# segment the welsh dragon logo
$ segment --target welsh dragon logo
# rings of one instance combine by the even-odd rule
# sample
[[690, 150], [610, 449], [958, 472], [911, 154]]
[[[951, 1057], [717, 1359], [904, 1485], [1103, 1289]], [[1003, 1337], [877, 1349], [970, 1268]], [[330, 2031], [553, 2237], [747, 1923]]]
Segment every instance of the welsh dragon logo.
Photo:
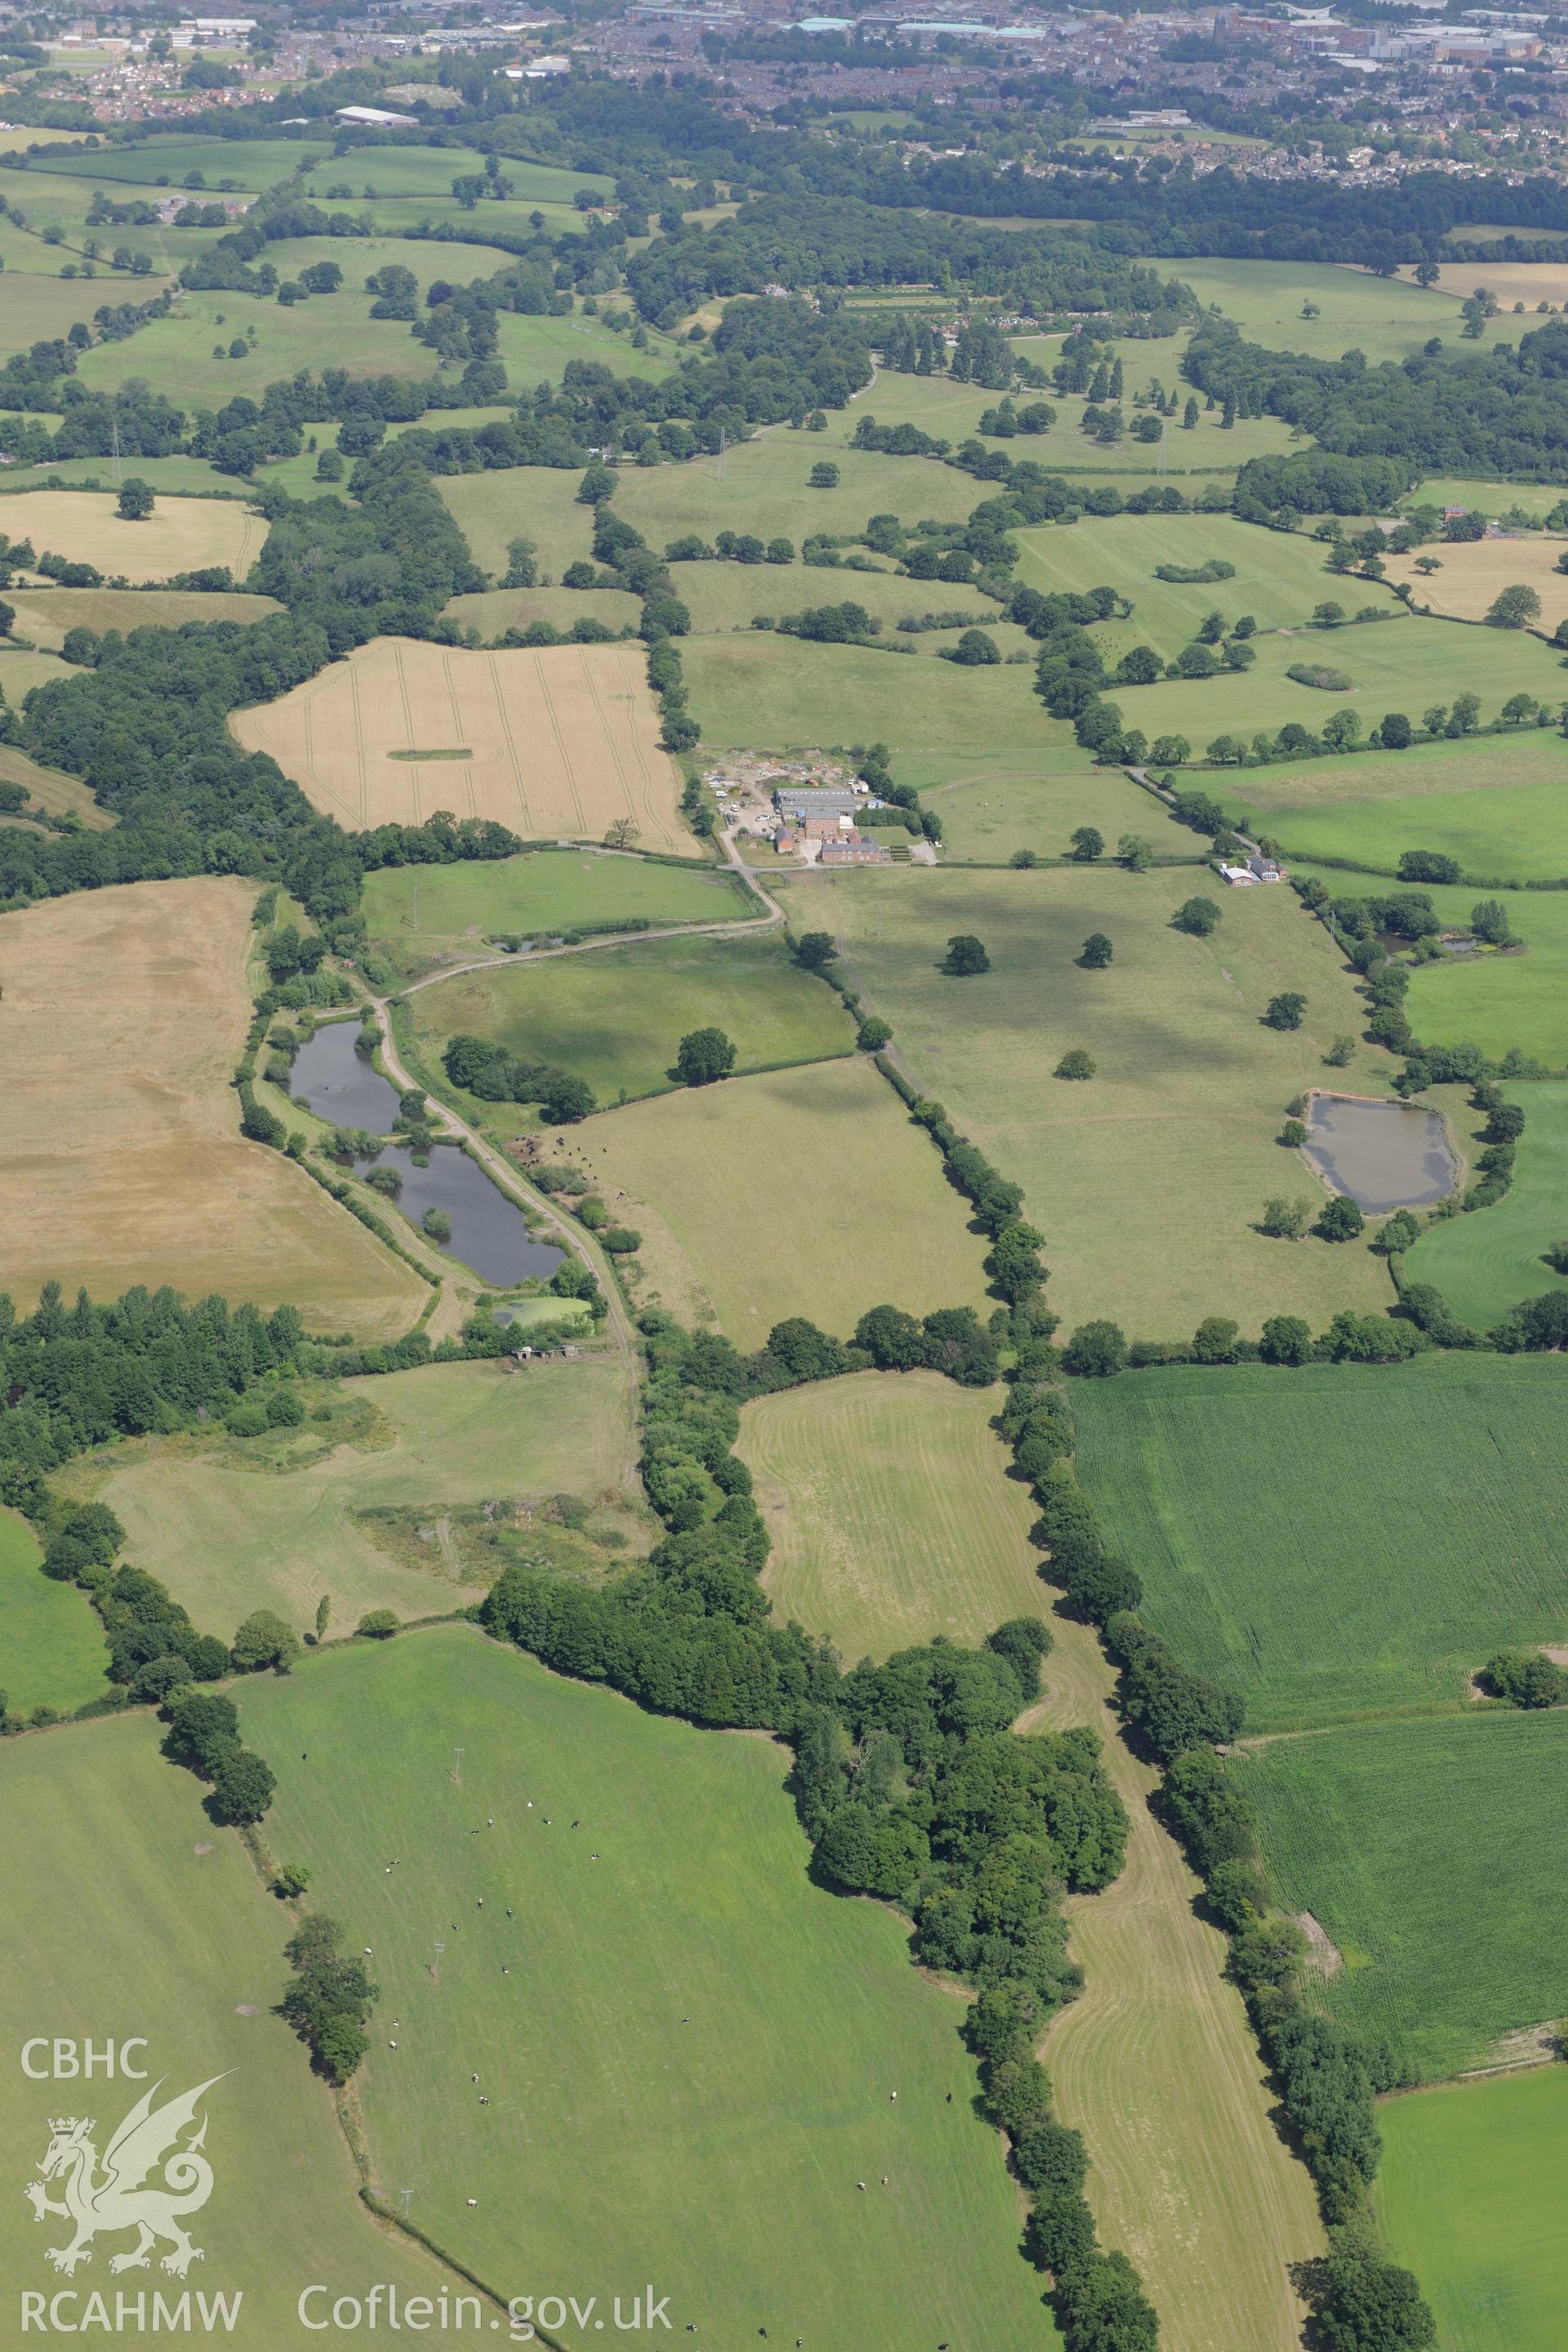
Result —
[[[213, 2169], [202, 2151], [207, 2127], [205, 2115], [192, 2139], [181, 2147], [180, 2137], [193, 2122], [204, 2095], [221, 2075], [154, 2109], [152, 2104], [164, 2079], [153, 2084], [121, 2120], [104, 2149], [100, 2174], [94, 2119], [70, 2116], [49, 2119], [51, 2137], [37, 2179], [24, 2191], [38, 2221], [54, 2215], [73, 2223], [75, 2234], [68, 2244], [47, 2249], [50, 2263], [68, 2276], [90, 2259], [93, 2238], [134, 2229], [139, 2233], [136, 2246], [110, 2259], [111, 2273], [149, 2267], [153, 2250], [165, 2240], [173, 2250], [162, 2258], [162, 2270], [183, 2278], [193, 2262], [204, 2259], [203, 2250], [193, 2245], [182, 2221], [205, 2205], [214, 2186]], [[46, 2183], [62, 2183], [63, 2202], [49, 2198]], [[162, 2171], [163, 2185], [144, 2186], [151, 2175]]]

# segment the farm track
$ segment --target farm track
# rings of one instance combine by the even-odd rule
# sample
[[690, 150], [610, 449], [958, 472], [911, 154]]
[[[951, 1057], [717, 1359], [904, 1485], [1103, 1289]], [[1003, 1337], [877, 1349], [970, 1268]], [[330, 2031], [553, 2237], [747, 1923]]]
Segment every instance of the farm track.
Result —
[[1125, 1871], [1109, 1890], [1067, 1903], [1073, 1956], [1086, 1970], [1084, 1993], [1056, 2020], [1043, 2047], [1062, 2120], [1084, 2131], [1092, 2159], [1088, 2191], [1103, 2241], [1130, 2253], [1159, 2312], [1165, 2352], [1291, 2352], [1300, 2343], [1304, 2313], [1289, 2268], [1324, 2248], [1310, 2178], [1276, 2133], [1263, 2068], [1237, 1992], [1224, 1980], [1225, 1939], [1195, 1914], [1198, 1884], [1148, 1806], [1158, 1775], [1133, 1758], [1108, 1706], [1111, 1674], [1091, 1631], [1058, 1619], [1055, 1648], [1044, 1665], [1049, 1698], [1022, 1720], [1023, 1730], [1087, 1724], [1100, 1730], [1108, 1769], [1132, 1822]]

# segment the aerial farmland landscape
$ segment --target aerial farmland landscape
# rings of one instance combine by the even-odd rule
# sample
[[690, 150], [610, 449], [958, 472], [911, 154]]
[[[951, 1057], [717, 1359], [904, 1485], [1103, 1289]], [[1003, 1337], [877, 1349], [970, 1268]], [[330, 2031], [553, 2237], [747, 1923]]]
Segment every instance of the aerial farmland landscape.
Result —
[[254, 16], [186, 17], [153, 0], [84, 18], [48, 1], [0, 12], [0, 1843], [7, 1895], [0, 2345], [196, 2337], [274, 2352], [380, 2334], [586, 2351], [606, 2334], [799, 2352], [1563, 2352], [1568, 2273], [1568, 16], [1461, 5], [1068, 10], [1022, 0], [794, 20], [743, 0], [581, 0], [522, 19], [454, 0], [266, 0]]

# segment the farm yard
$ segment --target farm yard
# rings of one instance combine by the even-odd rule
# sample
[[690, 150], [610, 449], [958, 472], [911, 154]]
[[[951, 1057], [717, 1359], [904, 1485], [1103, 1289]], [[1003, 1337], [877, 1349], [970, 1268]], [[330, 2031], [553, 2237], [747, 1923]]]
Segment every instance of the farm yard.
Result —
[[0, 1286], [28, 1307], [49, 1278], [107, 1300], [136, 1284], [298, 1306], [311, 1327], [380, 1339], [407, 1328], [424, 1303], [426, 1287], [283, 1157], [239, 1137], [230, 1078], [249, 1020], [245, 972], [253, 885], [217, 878], [142, 883], [63, 898], [10, 915], [0, 927], [0, 1016], [6, 1039], [7, 1114], [0, 1138], [0, 1183], [9, 1205], [0, 1241]]
[[[213, 1829], [202, 1807], [200, 1784], [161, 1755], [156, 1720], [142, 1711], [4, 1743], [0, 1762], [9, 1936], [17, 1953], [47, 1955], [49, 2017], [62, 2037], [146, 2035], [149, 2048], [138, 2060], [172, 2098], [208, 2082], [206, 2149], [222, 2186], [200, 2217], [192, 2290], [244, 2296], [243, 2324], [272, 2345], [310, 2341], [296, 2332], [296, 2300], [303, 2283], [330, 2279], [335, 2293], [363, 2297], [374, 2281], [395, 2282], [399, 2296], [434, 2295], [458, 2284], [416, 2244], [378, 2232], [357, 2200], [358, 2176], [332, 2110], [289, 2029], [272, 2011], [289, 1974], [281, 1948], [290, 1924], [233, 1832]], [[68, 2243], [69, 2223], [41, 2228], [20, 2193], [0, 2213], [0, 2253], [14, 2287], [55, 2294], [65, 2284], [46, 2260], [46, 2248]], [[48, 2116], [62, 2106], [61, 2085], [29, 2079], [14, 2064], [0, 2088], [0, 2121], [21, 2165], [37, 2166], [50, 2140]], [[105, 2139], [137, 2098], [137, 2085], [102, 2080], [89, 2085]], [[107, 2290], [110, 2239], [78, 2291]], [[155, 2269], [151, 2274], [177, 2308], [177, 2290]], [[61, 1931], [62, 1894], [68, 1889], [70, 1933]]]
[[1459, 1320], [1482, 1332], [1491, 1329], [1521, 1300], [1561, 1289], [1565, 1279], [1552, 1267], [1546, 1254], [1568, 1227], [1568, 1084], [1537, 1083], [1507, 1088], [1507, 1098], [1525, 1109], [1526, 1127], [1518, 1145], [1513, 1181], [1506, 1196], [1491, 1207], [1431, 1224], [1404, 1261], [1406, 1278], [1436, 1286]]
[[240, 1440], [205, 1453], [197, 1443], [149, 1440], [101, 1451], [68, 1478], [71, 1490], [109, 1505], [125, 1527], [127, 1555], [165, 1584], [202, 1630], [226, 1639], [255, 1607], [271, 1608], [302, 1632], [311, 1626], [321, 1594], [331, 1597], [334, 1629], [349, 1632], [367, 1609], [391, 1608], [403, 1620], [455, 1611], [479, 1598], [504, 1560], [498, 1553], [490, 1575], [476, 1574], [451, 1529], [450, 1514], [467, 1505], [501, 1505], [501, 1526], [565, 1493], [594, 1507], [596, 1524], [639, 1530], [625, 1508], [628, 1378], [621, 1361], [592, 1355], [576, 1361], [542, 1361], [510, 1378], [489, 1361], [429, 1366], [344, 1385], [352, 1434], [324, 1452], [308, 1423], [303, 1446]]
[[[1248, 1735], [1343, 1722], [1372, 1714], [1450, 1713], [1465, 1703], [1470, 1678], [1500, 1647], [1568, 1641], [1568, 1592], [1558, 1533], [1568, 1482], [1556, 1435], [1568, 1390], [1568, 1366], [1560, 1358], [1434, 1353], [1404, 1367], [1318, 1364], [1289, 1370], [1260, 1366], [1144, 1370], [1073, 1384], [1080, 1475], [1107, 1525], [1109, 1542], [1143, 1580], [1143, 1614], [1189, 1666], [1245, 1696]], [[1250, 1477], [1247, 1465], [1266, 1462], [1267, 1478]]]
[[[313, 1869], [321, 1900], [370, 1940], [399, 2047], [374, 2046], [357, 2083], [372, 2162], [381, 2178], [414, 2184], [416, 2218], [440, 2245], [504, 2293], [570, 2276], [603, 2297], [653, 2278], [675, 2325], [728, 2343], [759, 2332], [836, 2343], [899, 2340], [939, 2327], [956, 2346], [1022, 2352], [1056, 2342], [1034, 2273], [1018, 2257], [1016, 2200], [994, 2136], [973, 2111], [973, 2065], [959, 2036], [963, 2004], [909, 1968], [904, 1925], [879, 1905], [838, 1899], [811, 1884], [805, 1842], [784, 1789], [787, 1755], [768, 1739], [722, 1737], [639, 1711], [614, 1695], [559, 1678], [466, 1628], [434, 1628], [375, 1652], [339, 1652], [242, 1695], [243, 1733], [278, 1763], [277, 1834]], [[454, 1784], [452, 1737], [462, 1738], [461, 1786]]]
[[[927, 1139], [909, 1124], [891, 1090], [861, 1056], [769, 1072], [660, 1097], [595, 1118], [567, 1138], [562, 1150], [609, 1185], [614, 1211], [644, 1238], [629, 1277], [640, 1304], [659, 1304], [694, 1324], [713, 1321], [742, 1348], [759, 1346], [775, 1321], [802, 1314], [847, 1337], [859, 1315], [890, 1296], [914, 1313], [963, 1304], [987, 1313], [983, 1240], [973, 1234]], [[758, 1196], [758, 1172], [766, 1170], [766, 1195]]]
[[1492, 2061], [1504, 2036], [1554, 2021], [1568, 2007], [1568, 1904], [1563, 1890], [1568, 1843], [1561, 1807], [1542, 1804], [1542, 1790], [1561, 1791], [1568, 1764], [1568, 1712], [1501, 1709], [1468, 1717], [1346, 1724], [1316, 1736], [1273, 1739], [1236, 1755], [1228, 1768], [1258, 1807], [1262, 1842], [1277, 1898], [1289, 1913], [1311, 1912], [1341, 1955], [1344, 1967], [1323, 1980], [1319, 1997], [1344, 2022], [1388, 2038], [1401, 2060], [1425, 2076], [1444, 2076]]
[[[1026, 1213], [1046, 1233], [1050, 1304], [1067, 1326], [1109, 1315], [1136, 1338], [1186, 1338], [1206, 1313], [1233, 1315], [1252, 1334], [1270, 1313], [1301, 1313], [1321, 1328], [1336, 1309], [1393, 1303], [1383, 1265], [1361, 1247], [1269, 1241], [1256, 1229], [1268, 1197], [1312, 1190], [1277, 1140], [1288, 1101], [1316, 1080], [1332, 1034], [1362, 1027], [1358, 999], [1327, 935], [1284, 889], [1224, 890], [1220, 926], [1205, 940], [1173, 929], [1173, 914], [1191, 895], [1221, 888], [1215, 877], [1179, 868], [1136, 875], [1095, 865], [1041, 872], [847, 875], [795, 886], [796, 925], [819, 924], [840, 934], [847, 975], [874, 1012], [891, 1021], [903, 1068], [1026, 1192]], [[978, 935], [990, 954], [991, 972], [956, 981], [937, 970], [950, 935]], [[1285, 989], [1307, 997], [1306, 1026], [1282, 1034], [1260, 1020], [1269, 996]], [[1345, 1083], [1381, 1091], [1387, 1057], [1361, 1047]], [[1086, 972], [1077, 963], [1087, 936], [1099, 929], [1114, 943], [1110, 968]], [[1053, 1076], [1061, 1055], [1086, 1049], [1097, 1066], [1088, 1084]]]
[[522, 834], [600, 835], [616, 818], [631, 818], [645, 849], [691, 850], [679, 811], [680, 779], [672, 758], [659, 748], [658, 720], [639, 651], [613, 645], [483, 654], [395, 638], [374, 639], [273, 703], [234, 714], [230, 727], [246, 750], [269, 752], [322, 811], [350, 827], [419, 823], [437, 810], [499, 820]]
[[1559, 2065], [1437, 2088], [1384, 2104], [1378, 2116], [1385, 2150], [1376, 2192], [1377, 2217], [1396, 2260], [1414, 2266], [1436, 2315], [1440, 2352], [1555, 2352], [1568, 2279], [1568, 2213], [1564, 2210], [1564, 2155], [1568, 2148], [1568, 2074]]
[[[44, 488], [0, 495], [0, 528], [12, 541], [30, 541], [35, 549], [94, 565], [108, 577], [153, 582], [190, 570], [221, 565], [242, 576], [256, 560], [267, 535], [268, 523], [238, 500], [187, 499], [161, 501], [148, 519], [134, 523], [119, 518], [113, 495]], [[41, 589], [37, 596], [73, 593]], [[256, 617], [269, 607], [260, 604]]]
[[[854, 1027], [831, 991], [793, 961], [775, 930], [758, 934], [631, 941], [531, 965], [525, 960], [464, 974], [421, 989], [412, 1002], [416, 1047], [434, 1065], [448, 1038], [460, 1033], [495, 1040], [525, 1062], [558, 1066], [586, 1080], [601, 1105], [668, 1091], [679, 1082], [671, 1070], [683, 1034], [716, 1024], [737, 1045], [737, 1073], [848, 1054], [854, 1047]], [[484, 1105], [487, 1125], [519, 1117], [507, 1105]]]

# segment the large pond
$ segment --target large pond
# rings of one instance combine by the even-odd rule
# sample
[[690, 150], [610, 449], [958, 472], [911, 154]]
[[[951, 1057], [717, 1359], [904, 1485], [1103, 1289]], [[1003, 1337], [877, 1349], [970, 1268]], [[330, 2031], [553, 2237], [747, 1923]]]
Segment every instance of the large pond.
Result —
[[395, 1168], [404, 1180], [396, 1205], [418, 1226], [428, 1208], [441, 1209], [451, 1218], [452, 1238], [444, 1247], [497, 1288], [506, 1288], [531, 1277], [550, 1278], [566, 1255], [559, 1245], [533, 1240], [522, 1211], [502, 1192], [476, 1161], [456, 1145], [437, 1145], [428, 1155], [428, 1166], [416, 1167], [410, 1146], [388, 1144], [374, 1160], [359, 1162], [362, 1172], [369, 1167]]
[[1458, 1168], [1439, 1114], [1408, 1104], [1378, 1102], [1321, 1093], [1313, 1098], [1307, 1118], [1306, 1156], [1339, 1192], [1348, 1194], [1365, 1213], [1378, 1214], [1398, 1208], [1429, 1205], [1447, 1196], [1456, 1182]]
[[360, 1031], [358, 1023], [351, 1020], [321, 1025], [300, 1047], [293, 1062], [289, 1083], [290, 1095], [303, 1098], [316, 1115], [336, 1125], [379, 1134], [388, 1132], [400, 1109], [400, 1094], [355, 1048]]

